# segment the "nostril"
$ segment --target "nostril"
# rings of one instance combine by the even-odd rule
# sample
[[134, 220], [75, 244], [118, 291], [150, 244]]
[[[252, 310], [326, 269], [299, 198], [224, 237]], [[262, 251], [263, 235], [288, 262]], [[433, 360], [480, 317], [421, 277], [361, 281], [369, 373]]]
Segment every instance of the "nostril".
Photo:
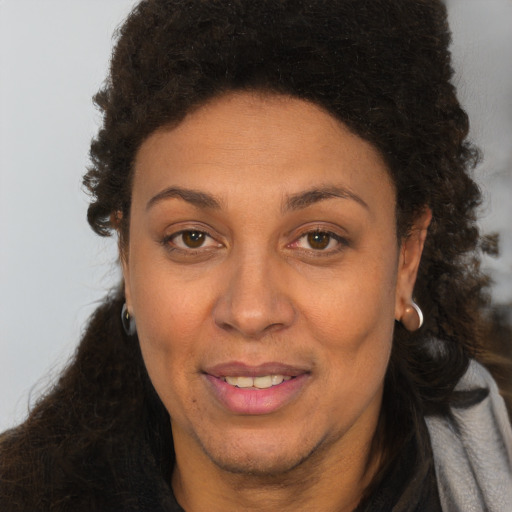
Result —
[[265, 333], [278, 331], [286, 327], [285, 324], [281, 323], [274, 323], [266, 327], [264, 331]]
[[290, 323], [269, 320], [268, 318], [257, 318], [253, 317], [248, 319], [233, 318], [229, 320], [217, 318], [215, 322], [218, 327], [228, 333], [237, 333], [248, 339], [258, 339], [266, 335], [285, 329]]
[[226, 322], [216, 322], [217, 326], [221, 328], [222, 330], [230, 332], [235, 330], [233, 326]]

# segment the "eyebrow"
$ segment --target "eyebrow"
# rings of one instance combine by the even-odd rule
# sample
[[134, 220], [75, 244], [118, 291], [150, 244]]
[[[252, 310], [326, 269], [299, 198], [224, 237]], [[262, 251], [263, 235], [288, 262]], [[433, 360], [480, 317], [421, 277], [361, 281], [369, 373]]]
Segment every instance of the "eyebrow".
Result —
[[286, 201], [284, 205], [283, 211], [294, 211], [303, 209], [321, 201], [334, 198], [349, 199], [355, 201], [369, 211], [369, 206], [361, 197], [342, 187], [331, 185], [315, 188], [292, 195]]
[[[362, 198], [350, 191], [342, 187], [332, 185], [321, 187], [313, 188], [309, 190], [292, 195], [287, 198], [282, 209], [283, 212], [300, 210], [322, 201], [335, 198], [350, 199], [358, 203], [369, 211], [369, 206]], [[146, 210], [148, 210], [156, 204], [164, 200], [174, 198], [179, 198], [199, 208], [221, 209], [221, 203], [214, 196], [207, 193], [190, 189], [173, 186], [163, 190], [151, 198], [146, 205]]]
[[209, 194], [195, 190], [178, 187], [173, 186], [165, 189], [151, 198], [146, 205], [146, 211], [148, 210], [156, 204], [164, 200], [172, 198], [179, 198], [199, 208], [217, 209], [221, 208], [220, 202], [213, 196]]

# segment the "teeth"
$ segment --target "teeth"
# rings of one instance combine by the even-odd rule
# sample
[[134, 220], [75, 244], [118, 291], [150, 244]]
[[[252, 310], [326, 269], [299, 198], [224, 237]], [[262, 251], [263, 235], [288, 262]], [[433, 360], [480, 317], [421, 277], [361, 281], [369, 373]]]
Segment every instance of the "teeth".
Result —
[[267, 389], [273, 386], [281, 384], [283, 381], [287, 381], [293, 378], [289, 376], [277, 375], [267, 375], [253, 378], [245, 376], [226, 376], [224, 380], [229, 384], [241, 388], [249, 388], [253, 387], [259, 389]]
[[254, 378], [254, 382], [253, 386], [259, 389], [266, 389], [272, 386], [272, 376], [268, 375], [269, 376], [263, 376]]
[[226, 381], [230, 384], [241, 388], [249, 388], [253, 386], [253, 378], [251, 377], [241, 376], [239, 377], [226, 377]]
[[289, 380], [289, 378], [285, 378], [284, 376], [280, 375], [272, 375], [271, 377], [271, 381], [272, 385], [276, 385], [280, 384], [285, 380]]

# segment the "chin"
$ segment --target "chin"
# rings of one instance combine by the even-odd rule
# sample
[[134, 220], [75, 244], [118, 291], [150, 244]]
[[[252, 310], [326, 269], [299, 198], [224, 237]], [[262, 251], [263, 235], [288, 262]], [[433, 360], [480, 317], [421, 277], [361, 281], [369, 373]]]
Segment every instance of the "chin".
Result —
[[224, 454], [219, 457], [208, 453], [207, 454], [215, 465], [224, 471], [235, 474], [241, 475], [261, 477], [277, 477], [284, 476], [300, 466], [303, 462], [309, 458], [309, 454], [300, 456], [286, 457], [282, 457], [271, 454], [259, 455], [246, 454], [230, 457]]
[[226, 443], [225, 439], [217, 445], [213, 443], [201, 443], [202, 450], [217, 467], [227, 472], [242, 475], [264, 477], [276, 477], [283, 476], [297, 468], [310, 459], [320, 448], [320, 443], [316, 444], [305, 442], [303, 438], [294, 443], [288, 438], [286, 443], [280, 442], [269, 433], [264, 440], [256, 439], [251, 443], [236, 441]]

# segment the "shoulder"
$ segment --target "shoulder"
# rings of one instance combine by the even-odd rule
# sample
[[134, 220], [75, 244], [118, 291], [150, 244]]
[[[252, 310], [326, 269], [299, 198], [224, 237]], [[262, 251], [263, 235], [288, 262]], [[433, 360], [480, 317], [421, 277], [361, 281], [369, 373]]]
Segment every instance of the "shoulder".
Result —
[[482, 365], [472, 360], [466, 372], [455, 388], [455, 395], [479, 398], [477, 399], [462, 400], [451, 407], [449, 413], [444, 416], [427, 416], [426, 421], [430, 436], [440, 496], [443, 510], [447, 512], [462, 510], [487, 510], [491, 512], [508, 512], [512, 501], [512, 430], [503, 399], [499, 394], [497, 386], [489, 372]]

